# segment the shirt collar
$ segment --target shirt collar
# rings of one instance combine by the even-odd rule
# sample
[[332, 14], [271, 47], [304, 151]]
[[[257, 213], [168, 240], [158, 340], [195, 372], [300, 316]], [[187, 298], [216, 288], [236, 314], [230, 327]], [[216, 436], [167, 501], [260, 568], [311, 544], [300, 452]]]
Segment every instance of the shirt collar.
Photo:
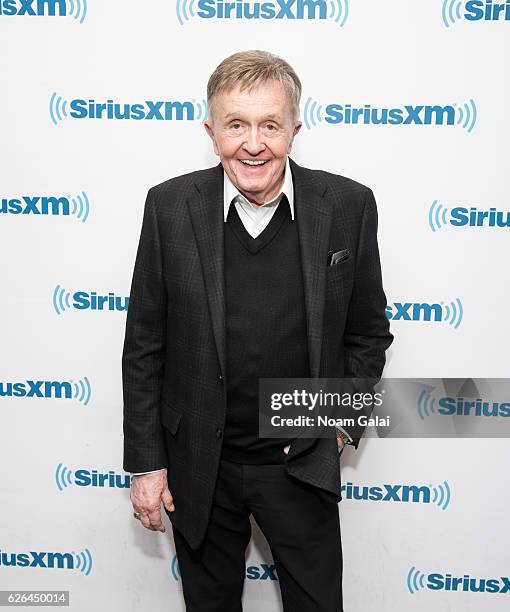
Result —
[[[282, 194], [286, 195], [289, 203], [292, 221], [294, 218], [294, 193], [292, 177], [288, 155], [286, 160], [283, 185], [281, 190], [277, 196], [270, 201], [263, 204], [263, 206], [273, 203], [277, 200], [281, 199]], [[236, 198], [241, 198], [245, 203], [249, 203], [252, 206], [244, 196], [239, 191], [229, 178], [227, 173], [223, 170], [224, 180], [224, 221], [226, 222], [230, 205]]]

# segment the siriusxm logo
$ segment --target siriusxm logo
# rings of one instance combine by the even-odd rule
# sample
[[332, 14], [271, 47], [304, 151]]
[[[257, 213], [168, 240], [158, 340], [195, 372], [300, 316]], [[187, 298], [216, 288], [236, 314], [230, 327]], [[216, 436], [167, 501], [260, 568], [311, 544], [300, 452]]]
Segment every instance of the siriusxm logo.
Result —
[[176, 0], [176, 16], [181, 25], [193, 18], [205, 19], [264, 20], [331, 20], [341, 27], [345, 25], [349, 11], [349, 5], [348, 0], [273, 0], [261, 2], [257, 0], [248, 1], [242, 0], [229, 1], [219, 0], [198, 0], [195, 7], [195, 0]]
[[81, 23], [84, 21], [87, 13], [87, 0], [0, 0], [0, 16], [39, 16], [62, 17], [70, 16]]
[[81, 194], [74, 196], [21, 196], [17, 198], [2, 198], [0, 201], [0, 214], [21, 215], [30, 215], [73, 216], [84, 223], [88, 218], [90, 210], [90, 203], [86, 193], [82, 190]]
[[303, 120], [307, 129], [311, 129], [321, 123], [351, 125], [387, 125], [391, 126], [410, 125], [433, 125], [456, 126], [465, 129], [470, 133], [473, 129], [477, 119], [477, 110], [475, 102], [471, 98], [468, 102], [458, 105], [407, 105], [381, 108], [366, 104], [355, 108], [350, 103], [344, 104], [335, 103], [327, 104], [320, 104], [308, 96], [303, 111]]
[[178, 564], [177, 556], [174, 554], [171, 559], [171, 564], [170, 562], [171, 568], [171, 574], [173, 578], [176, 582], [180, 582], [180, 570]]
[[52, 300], [53, 307], [58, 316], [68, 309], [102, 311], [127, 311], [129, 302], [129, 297], [116, 296], [112, 291], [105, 295], [97, 294], [96, 292], [76, 291], [72, 294], [61, 286], [57, 285], [53, 291]]
[[480, 397], [475, 400], [468, 400], [462, 397], [452, 397], [448, 396], [438, 397], [431, 396], [427, 391], [422, 391], [417, 401], [418, 414], [422, 420], [432, 415], [455, 416], [498, 417], [506, 417], [510, 416], [510, 402], [483, 401]]
[[458, 21], [465, 20], [470, 22], [477, 21], [510, 21], [510, 0], [503, 2], [493, 2], [493, 0], [470, 0], [466, 1], [458, 0], [442, 0], [442, 20], [444, 25], [448, 27]]
[[73, 399], [87, 406], [91, 398], [91, 385], [88, 377], [84, 377], [74, 383], [72, 379], [68, 381], [30, 380], [23, 382], [4, 382], [0, 381], [0, 397], [44, 398], [59, 399]]
[[[254, 565], [246, 566], [245, 575], [245, 579], [250, 581], [257, 580], [264, 580], [277, 581], [278, 579], [276, 572], [276, 568], [275, 564], [260, 563], [259, 565]], [[171, 574], [174, 581], [179, 582], [180, 580], [180, 572], [178, 564], [177, 556], [173, 555], [171, 559]]]
[[461, 299], [457, 298], [449, 303], [439, 302], [441, 303], [403, 303], [397, 302], [390, 304], [386, 307], [386, 314], [389, 319], [394, 321], [403, 320], [408, 321], [445, 322], [457, 329], [462, 321], [463, 317], [463, 307]]
[[266, 580], [277, 581], [276, 568], [275, 564], [270, 564], [262, 563], [259, 565], [252, 565], [246, 567], [246, 580]]
[[58, 490], [62, 491], [66, 488], [73, 485], [80, 487], [111, 488], [118, 488], [123, 489], [130, 488], [131, 484], [131, 475], [127, 474], [118, 474], [111, 470], [105, 474], [94, 469], [92, 470], [84, 468], [73, 471], [61, 463], [58, 463], [55, 473], [55, 480]]
[[45, 551], [41, 552], [33, 551], [19, 553], [13, 552], [10, 553], [0, 550], [0, 568], [7, 567], [23, 567], [53, 569], [76, 570], [88, 576], [92, 568], [92, 557], [89, 549], [86, 548], [78, 553], [73, 551], [69, 552], [51, 552]]
[[406, 582], [409, 593], [414, 594], [420, 590], [425, 589], [433, 591], [440, 591], [484, 593], [491, 593], [506, 594], [510, 593], [510, 578], [506, 576], [491, 578], [475, 578], [465, 573], [462, 577], [455, 576], [450, 573], [430, 573], [426, 575], [414, 566], [412, 566], [409, 571], [406, 578]]
[[455, 207], [450, 210], [436, 200], [434, 200], [429, 210], [428, 217], [428, 222], [430, 229], [434, 232], [442, 227], [449, 225], [455, 227], [459, 227], [510, 228], [510, 211], [501, 211], [492, 206], [489, 210], [481, 210], [475, 207], [468, 208], [463, 206], [459, 206]]
[[139, 121], [144, 120], [167, 121], [202, 121], [206, 119], [208, 112], [206, 100], [176, 101], [161, 101], [147, 100], [137, 103], [122, 103], [109, 99], [103, 102], [98, 102], [93, 99], [78, 99], [66, 100], [55, 92], [50, 96], [49, 111], [51, 120], [54, 125], [66, 119], [117, 120], [132, 120]]
[[384, 484], [377, 486], [354, 485], [351, 481], [341, 487], [342, 494], [344, 499], [359, 501], [434, 504], [444, 511], [448, 507], [451, 500], [451, 490], [447, 480], [437, 486], [429, 485], [420, 485]]

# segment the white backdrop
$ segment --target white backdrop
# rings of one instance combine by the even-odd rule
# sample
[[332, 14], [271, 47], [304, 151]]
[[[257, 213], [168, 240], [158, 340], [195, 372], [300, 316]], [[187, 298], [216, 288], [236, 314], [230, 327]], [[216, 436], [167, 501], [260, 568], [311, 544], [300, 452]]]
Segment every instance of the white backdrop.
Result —
[[[144, 530], [132, 517], [128, 476], [122, 471], [122, 395], [120, 366], [126, 307], [147, 188], [174, 176], [218, 163], [202, 123], [207, 78], [221, 60], [237, 50], [261, 48], [281, 55], [293, 65], [303, 82], [302, 110], [306, 124], [295, 140], [293, 157], [300, 164], [349, 176], [373, 188], [378, 203], [380, 249], [390, 317], [404, 303], [438, 305], [439, 317], [398, 317], [390, 323], [395, 340], [387, 355], [386, 377], [504, 377], [508, 375], [507, 261], [510, 253], [507, 192], [510, 19], [474, 19], [490, 2], [375, 0], [328, 0], [326, 19], [296, 18], [260, 19], [203, 17], [224, 7], [221, 1], [64, 0], [55, 2], [0, 0], [0, 143], [0, 254], [2, 263], [0, 405], [1, 492], [0, 589], [69, 589], [72, 610], [184, 610], [170, 527], [165, 535]], [[371, 488], [397, 484], [449, 488], [449, 502], [344, 500], [339, 505], [343, 531], [345, 612], [508, 610], [510, 597], [504, 585], [508, 574], [508, 442], [504, 440], [368, 440], [342, 455], [342, 482]], [[332, 104], [378, 109], [451, 105], [455, 123], [405, 124], [331, 123]], [[151, 101], [192, 102], [193, 120], [123, 120], [76, 117], [77, 100], [136, 104]], [[245, 611], [280, 610], [269, 548], [256, 526], [248, 552]], [[505, 227], [454, 225], [450, 221], [469, 210], [501, 212]], [[498, 593], [430, 587], [448, 584], [448, 576], [498, 580]], [[91, 297], [112, 295], [115, 307], [89, 307]], [[93, 486], [98, 473], [110, 476], [104, 486]], [[65, 198], [56, 209], [41, 198]], [[298, 16], [298, 0], [287, 9]], [[68, 200], [71, 214], [61, 214]]]

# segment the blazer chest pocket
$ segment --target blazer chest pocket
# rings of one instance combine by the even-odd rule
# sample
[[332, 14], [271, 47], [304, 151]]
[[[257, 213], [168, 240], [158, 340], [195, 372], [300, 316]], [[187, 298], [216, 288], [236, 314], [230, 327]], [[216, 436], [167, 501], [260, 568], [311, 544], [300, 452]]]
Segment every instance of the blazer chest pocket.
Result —
[[343, 277], [348, 270], [352, 268], [351, 264], [353, 260], [350, 249], [343, 249], [336, 251], [330, 251], [328, 254], [328, 264], [326, 269], [327, 277], [328, 279]]
[[336, 251], [328, 251], [328, 258], [327, 262], [328, 268], [332, 268], [349, 259], [351, 255], [350, 249], [343, 249]]
[[177, 411], [170, 406], [167, 402], [163, 400], [162, 402], [161, 419], [163, 426], [167, 428], [174, 436], [178, 429], [182, 415], [182, 413]]

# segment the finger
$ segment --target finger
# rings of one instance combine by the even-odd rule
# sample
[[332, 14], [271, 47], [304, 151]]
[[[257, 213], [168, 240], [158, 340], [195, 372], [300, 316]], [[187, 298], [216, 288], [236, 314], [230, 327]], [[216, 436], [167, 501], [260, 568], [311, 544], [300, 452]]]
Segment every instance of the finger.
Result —
[[150, 522], [148, 514], [140, 512], [140, 521], [145, 528], [150, 530], [154, 530], [153, 529]]
[[284, 446], [284, 450], [285, 454], [288, 454], [290, 447], [290, 445], [289, 445], [285, 447]]
[[148, 515], [151, 527], [157, 531], [165, 532], [165, 527], [161, 519], [161, 514], [159, 506], [156, 510], [150, 511]]
[[172, 512], [176, 509], [173, 503], [173, 498], [168, 488], [166, 488], [163, 492], [161, 497], [164, 505], [166, 509]]

